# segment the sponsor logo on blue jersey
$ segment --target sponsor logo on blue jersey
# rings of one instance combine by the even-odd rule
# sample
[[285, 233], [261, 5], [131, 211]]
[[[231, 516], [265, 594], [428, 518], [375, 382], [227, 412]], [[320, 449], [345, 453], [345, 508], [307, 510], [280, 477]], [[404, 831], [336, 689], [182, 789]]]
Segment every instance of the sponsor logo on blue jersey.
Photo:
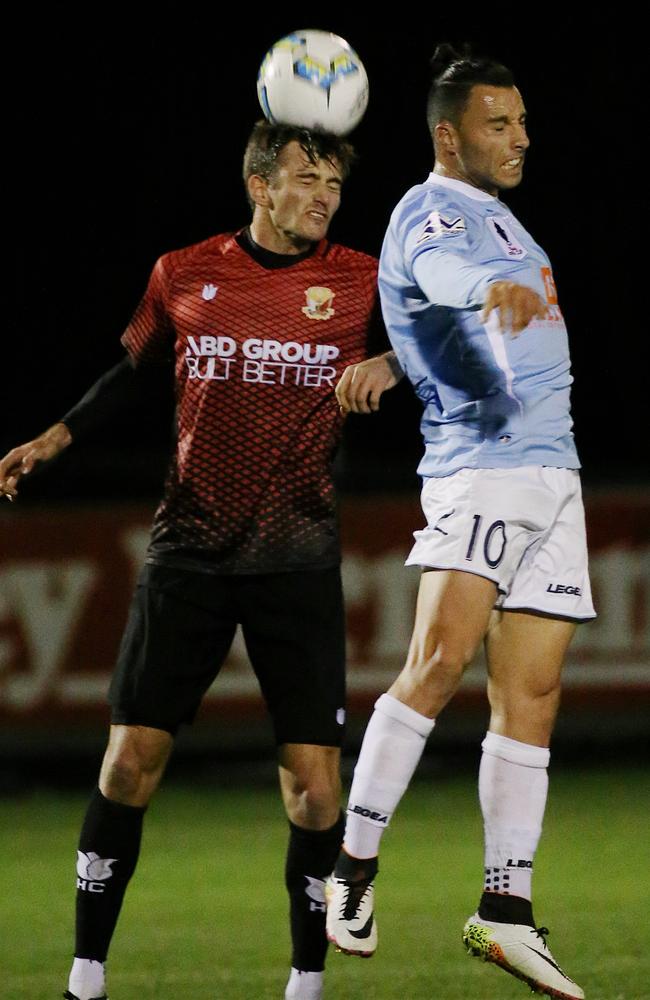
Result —
[[453, 236], [465, 232], [466, 228], [465, 221], [462, 216], [447, 217], [437, 211], [431, 212], [426, 221], [423, 229], [417, 240], [417, 245], [429, 239], [435, 239], [444, 236]]

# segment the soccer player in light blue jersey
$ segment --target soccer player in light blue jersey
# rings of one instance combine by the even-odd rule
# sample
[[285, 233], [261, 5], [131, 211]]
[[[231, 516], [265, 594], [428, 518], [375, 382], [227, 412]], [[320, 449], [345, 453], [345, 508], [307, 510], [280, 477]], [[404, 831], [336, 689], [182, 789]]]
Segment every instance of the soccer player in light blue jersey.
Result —
[[[413, 774], [438, 715], [454, 694], [481, 641], [486, 649], [491, 714], [479, 771], [479, 794], [485, 830], [485, 877], [478, 912], [467, 921], [462, 935], [469, 952], [495, 963], [549, 997], [582, 1000], [584, 993], [557, 965], [532, 915], [531, 875], [546, 803], [550, 739], [558, 707], [562, 664], [577, 622], [594, 617], [588, 577], [584, 519], [569, 403], [571, 376], [567, 335], [548, 257], [499, 197], [520, 183], [528, 144], [525, 106], [509, 70], [494, 61], [457, 53], [446, 44], [437, 49], [427, 115], [436, 155], [433, 174], [407, 192], [392, 215], [382, 253], [379, 278], [383, 312], [392, 345], [423, 406], [422, 504], [427, 524], [417, 535], [408, 563], [423, 567], [414, 630], [405, 667], [388, 692], [379, 698], [366, 732], [351, 790], [343, 849], [329, 883], [328, 935], [344, 953], [371, 955], [377, 944], [372, 892], [380, 838]], [[365, 391], [363, 374], [353, 366], [345, 372], [337, 392], [342, 409], [366, 412], [375, 405]]]

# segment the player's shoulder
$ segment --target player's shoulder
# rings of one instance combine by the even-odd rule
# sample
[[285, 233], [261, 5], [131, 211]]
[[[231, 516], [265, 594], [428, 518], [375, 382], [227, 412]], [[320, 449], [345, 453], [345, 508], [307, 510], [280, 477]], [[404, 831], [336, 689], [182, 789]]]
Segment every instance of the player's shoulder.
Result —
[[225, 255], [235, 242], [236, 233], [224, 233], [215, 235], [193, 244], [177, 249], [170, 250], [159, 257], [157, 265], [161, 267], [166, 274], [171, 276], [179, 267], [191, 266], [209, 257]]
[[376, 274], [378, 266], [378, 260], [373, 256], [362, 251], [356, 250], [341, 244], [333, 243], [327, 243], [324, 247], [324, 255], [328, 263], [344, 268], [350, 268], [364, 274]]
[[399, 246], [415, 249], [440, 243], [447, 243], [447, 237], [461, 237], [473, 239], [472, 235], [480, 232], [484, 222], [483, 215], [486, 203], [481, 200], [477, 200], [454, 188], [437, 182], [433, 173], [426, 181], [409, 189], [393, 211], [389, 227], [389, 233]]
[[448, 215], [468, 215], [476, 214], [477, 209], [468, 198], [464, 197], [460, 193], [427, 180], [410, 188], [398, 203], [392, 215], [392, 224], [397, 224], [417, 220], [435, 211]]

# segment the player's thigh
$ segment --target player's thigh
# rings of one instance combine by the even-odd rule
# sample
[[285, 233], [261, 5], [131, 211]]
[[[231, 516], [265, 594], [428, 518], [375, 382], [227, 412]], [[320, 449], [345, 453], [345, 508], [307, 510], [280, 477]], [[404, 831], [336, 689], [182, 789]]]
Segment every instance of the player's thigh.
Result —
[[413, 632], [407, 663], [414, 666], [426, 667], [438, 653], [438, 658], [465, 664], [472, 658], [488, 627], [489, 617], [496, 598], [496, 586], [493, 582], [478, 574], [453, 570], [430, 570], [422, 574], [419, 587]]
[[391, 695], [422, 714], [432, 718], [438, 715], [455, 693], [465, 667], [472, 659], [485, 633], [496, 596], [496, 584], [477, 574], [452, 570], [431, 570], [423, 574], [420, 582], [414, 627], [405, 666], [389, 691]]
[[141, 575], [132, 603], [109, 694], [112, 710], [112, 722], [117, 725], [150, 727], [174, 734], [182, 723], [192, 721], [204, 694], [217, 675], [230, 647], [236, 628], [236, 615], [230, 603], [228, 581], [205, 574], [147, 565]]
[[339, 567], [329, 569], [272, 574], [251, 578], [241, 592], [245, 599], [240, 610], [243, 633], [249, 655], [271, 715], [277, 744], [305, 744], [331, 747], [340, 746], [344, 732], [345, 710], [345, 629], [343, 599]]
[[486, 637], [486, 649], [490, 692], [493, 697], [511, 700], [541, 698], [557, 690], [568, 648], [576, 628], [575, 622], [527, 612], [495, 611], [492, 616]]

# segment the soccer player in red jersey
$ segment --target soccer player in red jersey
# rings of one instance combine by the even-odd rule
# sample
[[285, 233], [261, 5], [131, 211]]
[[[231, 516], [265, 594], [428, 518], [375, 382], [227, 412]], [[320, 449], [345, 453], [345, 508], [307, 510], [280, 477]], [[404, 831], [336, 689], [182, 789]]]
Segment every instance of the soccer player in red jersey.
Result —
[[344, 720], [344, 620], [339, 567], [340, 557], [331, 463], [344, 423], [333, 390], [342, 373], [352, 365], [357, 409], [376, 409], [381, 394], [402, 376], [391, 352], [365, 361], [368, 330], [376, 298], [376, 260], [325, 240], [354, 153], [341, 139], [261, 122], [253, 130], [244, 158], [244, 178], [253, 214], [250, 226], [162, 256], [156, 265], [144, 296], [121, 340], [128, 356], [98, 382], [62, 420], [33, 441], [12, 450], [0, 463], [0, 492], [14, 499], [20, 478], [67, 447], [141, 388], [147, 372], [174, 365], [178, 434], [161, 504], [156, 512], [147, 559], [134, 596], [111, 687], [112, 725], [99, 779], [82, 826], [78, 852], [76, 948], [66, 996], [70, 1000], [105, 1000], [104, 964], [126, 887], [137, 863], [144, 812], [161, 779], [179, 726], [191, 721], [226, 656], [239, 623], [272, 719], [278, 748], [280, 786], [290, 828], [286, 867], [293, 952], [285, 1000], [320, 1000], [326, 948], [324, 882], [333, 867], [342, 837], [339, 762]]

